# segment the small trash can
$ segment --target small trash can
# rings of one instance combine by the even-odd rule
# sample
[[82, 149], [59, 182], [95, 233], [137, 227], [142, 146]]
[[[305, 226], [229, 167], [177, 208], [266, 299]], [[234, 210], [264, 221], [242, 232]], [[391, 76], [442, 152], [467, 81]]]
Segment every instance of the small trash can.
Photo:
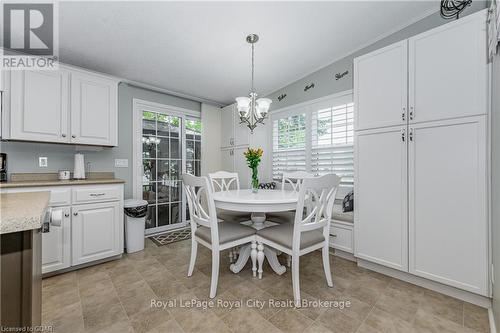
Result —
[[131, 253], [143, 250], [144, 249], [145, 231], [145, 218], [147, 214], [148, 202], [144, 200], [132, 199], [128, 199], [124, 201], [125, 225], [125, 234], [126, 252]]

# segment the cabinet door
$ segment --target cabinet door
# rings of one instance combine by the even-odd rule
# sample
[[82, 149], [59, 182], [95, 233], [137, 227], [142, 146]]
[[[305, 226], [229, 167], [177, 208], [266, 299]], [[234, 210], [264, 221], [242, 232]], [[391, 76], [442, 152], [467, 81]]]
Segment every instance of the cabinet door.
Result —
[[56, 226], [52, 224], [50, 226], [49, 232], [45, 233], [42, 233], [42, 273], [46, 273], [66, 268], [71, 265], [71, 212], [70, 207], [63, 207], [59, 208], [54, 208], [54, 210], [61, 210], [63, 218], [60, 226]]
[[488, 275], [487, 260], [488, 256], [487, 245], [488, 227], [486, 209], [486, 143], [485, 116], [479, 116], [431, 123], [412, 126], [413, 140], [409, 142], [409, 230], [410, 272], [419, 276], [486, 296]]
[[246, 160], [243, 154], [247, 149], [247, 147], [234, 148], [234, 172], [238, 173], [239, 177], [240, 187], [241, 189], [245, 189], [250, 188], [251, 182], [251, 173], [250, 169], [247, 164]]
[[404, 271], [408, 269], [407, 255], [408, 251], [407, 230], [407, 140], [402, 138], [406, 127], [400, 126], [389, 128], [357, 132], [355, 139], [355, 199], [356, 207], [354, 211], [355, 217], [354, 227], [355, 231], [355, 256], [370, 261], [392, 268]]
[[98, 145], [113, 146], [117, 146], [117, 126], [118, 122], [117, 99], [117, 82], [94, 75], [77, 72], [71, 74], [71, 113], [72, 117], [71, 124], [71, 143]]
[[221, 169], [225, 171], [232, 172], [234, 171], [234, 149], [230, 148], [232, 149], [225, 149], [221, 150]]
[[407, 120], [406, 112], [407, 98], [407, 41], [405, 40], [354, 59], [354, 85], [355, 129], [359, 130], [406, 124]]
[[73, 214], [72, 219], [72, 247], [73, 253], [72, 264], [77, 265], [117, 255], [123, 252], [122, 246], [123, 230], [123, 215], [121, 211], [122, 208], [119, 202], [111, 202], [107, 203], [101, 203], [73, 206], [72, 210]]
[[486, 38], [484, 13], [478, 13], [445, 25], [416, 36], [409, 40], [409, 103], [410, 111], [413, 115], [411, 122], [421, 122], [453, 118], [472, 115], [486, 114], [488, 93], [487, 85], [488, 79], [488, 70], [486, 50]]
[[221, 147], [231, 147], [234, 143], [234, 114], [233, 105], [225, 106], [221, 111]]
[[[250, 130], [245, 123], [241, 123], [241, 121], [237, 110], [236, 105], [233, 105], [234, 113], [234, 145], [236, 146], [249, 145], [250, 139]], [[263, 125], [258, 125], [261, 126]]]
[[23, 71], [11, 71], [11, 82], [10, 135], [10, 139], [49, 142], [69, 142], [68, 120], [69, 106], [69, 96], [68, 92], [69, 88], [69, 73], [63, 70], [54, 71], [50, 70], [40, 71]]

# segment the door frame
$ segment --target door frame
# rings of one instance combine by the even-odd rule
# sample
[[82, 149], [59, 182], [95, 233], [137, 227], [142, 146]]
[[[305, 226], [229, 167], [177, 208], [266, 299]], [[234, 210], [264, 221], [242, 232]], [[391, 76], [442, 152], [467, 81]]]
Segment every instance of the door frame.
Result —
[[[182, 125], [180, 130], [181, 142], [181, 175], [186, 169], [186, 152], [185, 125], [187, 116], [201, 117], [201, 112], [173, 106], [145, 100], [133, 98], [132, 127], [133, 125], [133, 187], [133, 198], [142, 199], [142, 112], [145, 111], [155, 112], [182, 118]], [[189, 221], [186, 220], [186, 203], [184, 190], [182, 188], [181, 211], [181, 222], [167, 225], [145, 230], [145, 235], [148, 236], [169, 230], [186, 227]]]

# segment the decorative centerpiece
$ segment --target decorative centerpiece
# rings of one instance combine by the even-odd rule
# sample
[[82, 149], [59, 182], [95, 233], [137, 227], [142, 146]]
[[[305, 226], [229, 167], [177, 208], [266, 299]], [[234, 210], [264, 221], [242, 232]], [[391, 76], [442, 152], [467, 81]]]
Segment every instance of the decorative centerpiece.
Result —
[[259, 185], [258, 174], [258, 167], [261, 161], [261, 158], [263, 154], [263, 150], [261, 148], [255, 149], [252, 148], [248, 148], [244, 153], [245, 159], [246, 157], [247, 165], [251, 168], [252, 172], [252, 190], [255, 194], [258, 190]]

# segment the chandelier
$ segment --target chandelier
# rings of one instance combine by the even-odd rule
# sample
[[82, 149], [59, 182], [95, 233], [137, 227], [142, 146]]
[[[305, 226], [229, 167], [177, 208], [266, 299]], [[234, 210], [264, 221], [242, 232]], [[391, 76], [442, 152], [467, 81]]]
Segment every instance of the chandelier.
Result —
[[246, 41], [251, 44], [252, 56], [251, 90], [248, 97], [237, 97], [236, 99], [238, 111], [241, 123], [245, 123], [252, 133], [259, 123], [263, 124], [263, 122], [267, 115], [272, 100], [267, 98], [258, 98], [254, 88], [254, 45], [259, 39], [258, 35], [254, 34], [251, 34], [246, 37]]

